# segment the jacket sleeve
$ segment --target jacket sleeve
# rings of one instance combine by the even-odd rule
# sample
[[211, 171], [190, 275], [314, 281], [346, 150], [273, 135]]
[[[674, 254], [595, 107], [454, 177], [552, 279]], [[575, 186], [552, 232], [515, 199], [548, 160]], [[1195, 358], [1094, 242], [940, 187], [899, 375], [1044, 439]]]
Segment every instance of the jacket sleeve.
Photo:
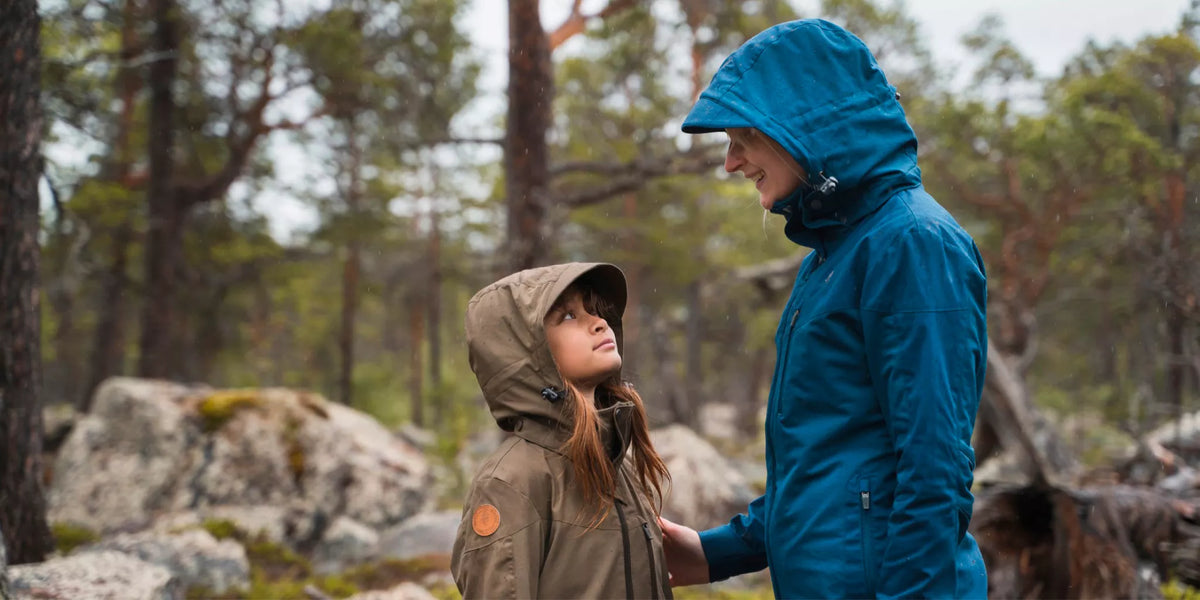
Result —
[[[452, 552], [451, 569], [457, 586], [464, 599], [479, 598], [538, 598], [539, 578], [543, 560], [545, 540], [544, 521], [526, 495], [506, 481], [492, 478], [477, 480], [468, 498]], [[493, 531], [486, 518], [476, 522], [475, 515], [481, 509], [486, 512], [494, 510], [499, 516]]]
[[738, 575], [761, 570], [767, 566], [762, 512], [764, 508], [765, 496], [761, 496], [750, 504], [746, 513], [735, 516], [729, 523], [700, 533], [701, 544], [709, 567], [710, 582], [720, 581]]
[[970, 490], [975, 462], [970, 441], [983, 383], [986, 360], [986, 282], [979, 253], [966, 234], [942, 225], [917, 224], [892, 240], [876, 254], [864, 278], [863, 323], [870, 375], [897, 458], [896, 484], [883, 555], [876, 578], [878, 597], [952, 598], [956, 596], [956, 558], [970, 519], [973, 500]]

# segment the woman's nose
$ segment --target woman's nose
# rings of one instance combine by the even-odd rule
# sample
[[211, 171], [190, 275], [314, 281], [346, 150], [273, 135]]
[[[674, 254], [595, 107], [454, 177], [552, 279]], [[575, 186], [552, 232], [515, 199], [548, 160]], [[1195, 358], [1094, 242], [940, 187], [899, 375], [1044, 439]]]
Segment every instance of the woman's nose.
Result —
[[724, 165], [724, 169], [729, 173], [733, 173], [740, 169], [744, 162], [740, 152], [732, 143], [726, 153]]

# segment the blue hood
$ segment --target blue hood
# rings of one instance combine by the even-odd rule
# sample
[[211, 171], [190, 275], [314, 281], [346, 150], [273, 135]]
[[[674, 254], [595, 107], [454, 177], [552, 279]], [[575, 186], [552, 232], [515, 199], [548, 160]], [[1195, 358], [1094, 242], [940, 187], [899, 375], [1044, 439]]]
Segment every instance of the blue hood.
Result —
[[[787, 236], [795, 242], [817, 248], [817, 230], [853, 224], [877, 209], [895, 192], [921, 184], [917, 158], [917, 141], [891, 86], [868, 49], [859, 38], [829, 21], [810, 19], [777, 24], [749, 40], [724, 61], [681, 126], [685, 133], [706, 133], [737, 127], [754, 127], [781, 144], [803, 168], [814, 187], [803, 188], [776, 203], [771, 210], [788, 218]], [[827, 194], [815, 189], [831, 179], [836, 181]]]

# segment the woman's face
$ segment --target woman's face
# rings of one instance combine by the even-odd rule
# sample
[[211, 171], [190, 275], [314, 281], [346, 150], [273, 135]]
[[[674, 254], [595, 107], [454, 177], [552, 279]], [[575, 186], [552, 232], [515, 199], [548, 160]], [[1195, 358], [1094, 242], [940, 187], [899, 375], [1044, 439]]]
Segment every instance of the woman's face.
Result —
[[725, 159], [724, 168], [728, 173], [740, 172], [748, 179], [754, 180], [760, 196], [758, 201], [762, 207], [769, 210], [775, 202], [786, 197], [798, 188], [805, 180], [805, 173], [798, 163], [776, 142], [753, 128], [731, 128], [726, 130], [730, 140]]

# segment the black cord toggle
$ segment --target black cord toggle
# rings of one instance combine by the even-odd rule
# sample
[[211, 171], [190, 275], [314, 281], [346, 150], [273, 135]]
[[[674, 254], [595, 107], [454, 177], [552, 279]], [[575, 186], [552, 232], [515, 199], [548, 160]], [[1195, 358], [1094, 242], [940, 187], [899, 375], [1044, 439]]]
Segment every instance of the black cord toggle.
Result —
[[541, 390], [541, 396], [551, 403], [555, 403], [564, 399], [565, 399], [566, 395], [565, 391], [555, 389], [554, 387], [546, 387]]

